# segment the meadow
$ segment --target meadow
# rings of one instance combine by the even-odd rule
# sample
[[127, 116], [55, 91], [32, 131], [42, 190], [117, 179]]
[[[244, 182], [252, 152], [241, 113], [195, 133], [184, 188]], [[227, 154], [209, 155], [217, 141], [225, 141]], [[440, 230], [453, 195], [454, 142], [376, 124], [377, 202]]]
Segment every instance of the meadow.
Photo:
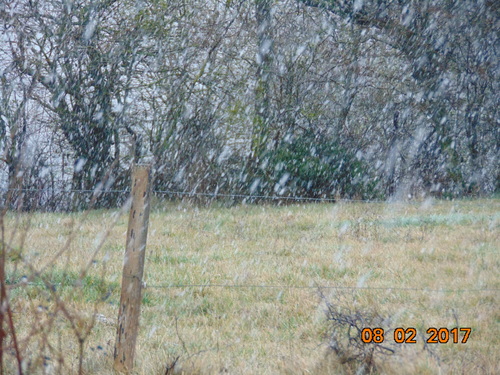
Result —
[[[133, 374], [355, 374], [364, 366], [365, 372], [388, 374], [500, 373], [500, 260], [499, 253], [500, 199], [442, 201], [429, 199], [421, 202], [397, 203], [364, 203], [346, 202], [282, 206], [252, 205], [197, 207], [185, 203], [155, 202], [150, 216], [140, 328]], [[7, 281], [16, 333], [26, 374], [113, 374], [113, 356], [128, 212], [97, 210], [83, 213], [7, 213], [4, 220], [7, 255]], [[427, 343], [429, 328], [471, 327], [471, 333], [466, 343], [459, 342]], [[359, 343], [358, 327], [384, 328], [384, 347]], [[415, 343], [395, 343], [394, 328], [416, 328]], [[11, 350], [5, 350], [6, 373], [15, 373], [15, 361]]]

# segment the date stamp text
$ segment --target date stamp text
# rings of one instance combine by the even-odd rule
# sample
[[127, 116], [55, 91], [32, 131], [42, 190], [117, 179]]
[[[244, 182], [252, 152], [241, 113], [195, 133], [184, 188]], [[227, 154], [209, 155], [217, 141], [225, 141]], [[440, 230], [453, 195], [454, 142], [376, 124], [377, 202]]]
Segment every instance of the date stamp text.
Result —
[[[402, 344], [417, 344], [417, 329], [412, 327], [405, 328], [399, 327], [394, 330], [392, 337], [385, 337], [388, 336], [383, 328], [364, 328], [361, 332], [361, 339], [363, 343], [382, 343], [391, 338], [395, 343]], [[467, 343], [472, 329], [465, 327], [456, 327], [451, 329], [430, 327], [426, 331], [427, 335], [425, 339], [427, 344], [444, 344], [446, 343], [463, 344]]]

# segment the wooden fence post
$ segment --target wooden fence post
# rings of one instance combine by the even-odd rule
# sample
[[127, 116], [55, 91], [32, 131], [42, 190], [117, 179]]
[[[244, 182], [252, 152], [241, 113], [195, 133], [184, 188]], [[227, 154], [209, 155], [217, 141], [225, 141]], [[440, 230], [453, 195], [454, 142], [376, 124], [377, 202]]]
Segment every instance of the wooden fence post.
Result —
[[138, 165], [133, 168], [132, 181], [132, 201], [129, 218], [126, 242], [126, 247], [123, 270], [121, 294], [117, 327], [117, 334], [114, 352], [114, 369], [119, 372], [129, 373], [133, 368], [136, 340], [138, 332], [142, 289], [142, 281], [144, 265], [150, 206], [149, 200], [150, 196], [150, 165]]

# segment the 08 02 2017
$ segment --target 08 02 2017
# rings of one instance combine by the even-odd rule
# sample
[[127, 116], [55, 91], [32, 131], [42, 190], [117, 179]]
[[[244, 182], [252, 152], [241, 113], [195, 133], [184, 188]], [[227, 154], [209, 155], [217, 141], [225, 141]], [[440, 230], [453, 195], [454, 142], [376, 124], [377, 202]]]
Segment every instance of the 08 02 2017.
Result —
[[[455, 327], [450, 329], [445, 327], [437, 328], [431, 327], [426, 330], [427, 336], [425, 340], [427, 344], [446, 344], [444, 343], [464, 344], [468, 342], [472, 329], [469, 327]], [[417, 343], [417, 329], [413, 327], [402, 328], [404, 327], [398, 327], [394, 329], [391, 339], [396, 343], [401, 344], [413, 344]], [[387, 335], [384, 329], [379, 327], [373, 328], [366, 327], [361, 332], [361, 341], [367, 344], [374, 343], [382, 343], [386, 341], [391, 334]]]

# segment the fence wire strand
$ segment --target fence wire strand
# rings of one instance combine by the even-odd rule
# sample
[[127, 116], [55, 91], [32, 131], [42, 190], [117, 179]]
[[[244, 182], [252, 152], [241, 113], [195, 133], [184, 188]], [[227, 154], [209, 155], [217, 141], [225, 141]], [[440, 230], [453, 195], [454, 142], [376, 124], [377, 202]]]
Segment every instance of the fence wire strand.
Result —
[[[260, 200], [289, 201], [327, 203], [357, 202], [374, 203], [421, 203], [421, 201], [412, 199], [412, 196], [407, 199], [395, 199], [393, 196], [386, 199], [360, 199], [346, 198], [310, 197], [283, 195], [258, 195], [235, 193], [201, 192], [173, 190], [151, 190], [152, 195], [163, 195], [190, 197], [221, 198], [241, 199], [245, 201]], [[43, 192], [55, 194], [85, 193], [97, 196], [105, 194], [125, 194], [129, 195], [132, 191], [124, 189], [102, 189], [98, 188], [94, 189], [65, 189], [55, 190], [51, 189], [29, 188], [16, 189], [14, 188], [0, 188], [0, 192], [8, 192], [12, 191], [21, 192]], [[468, 200], [467, 196], [461, 200]]]
[[[500, 292], [499, 288], [484, 288], [462, 289], [434, 289], [426, 288], [404, 287], [382, 287], [344, 286], [322, 285], [307, 286], [301, 285], [277, 285], [255, 284], [154, 284], [150, 285], [145, 282], [143, 286], [144, 289], [171, 289], [194, 288], [223, 288], [246, 289], [292, 289], [305, 290], [310, 289], [323, 290], [344, 290], [389, 291], [412, 291], [430, 293], [463, 293], [486, 292]], [[17, 287], [26, 286], [43, 286], [35, 282], [21, 282], [9, 285], [12, 289]], [[61, 283], [50, 283], [50, 287], [71, 286], [75, 285], [65, 285]]]
[[370, 287], [348, 286], [340, 286], [322, 285], [310, 286], [288, 285], [271, 285], [249, 284], [163, 284], [151, 285], [147, 284], [144, 289], [153, 288], [163, 289], [174, 288], [195, 288], [199, 287], [201, 288], [205, 287], [226, 288], [251, 288], [274, 289], [326, 289], [349, 290], [375, 290], [398, 291], [413, 291], [445, 293], [479, 292], [500, 292], [500, 289], [491, 288], [477, 289], [438, 289], [394, 287]]
[[[166, 195], [175, 196], [194, 197], [217, 198], [224, 198], [241, 199], [246, 201], [257, 200], [291, 201], [306, 202], [325, 202], [329, 203], [342, 202], [355, 202], [378, 203], [388, 203], [392, 200], [368, 199], [334, 198], [322, 197], [314, 197], [267, 195], [263, 195], [219, 193], [185, 191], [169, 190], [151, 190], [152, 194], [157, 195]], [[109, 194], [130, 194], [130, 190], [119, 190], [107, 189], [103, 190], [95, 189], [73, 189], [56, 191], [48, 189], [26, 188], [20, 189], [4, 188], [0, 188], [0, 192], [7, 192], [11, 191], [22, 192], [42, 192], [59, 194], [84, 193], [96, 195]]]

